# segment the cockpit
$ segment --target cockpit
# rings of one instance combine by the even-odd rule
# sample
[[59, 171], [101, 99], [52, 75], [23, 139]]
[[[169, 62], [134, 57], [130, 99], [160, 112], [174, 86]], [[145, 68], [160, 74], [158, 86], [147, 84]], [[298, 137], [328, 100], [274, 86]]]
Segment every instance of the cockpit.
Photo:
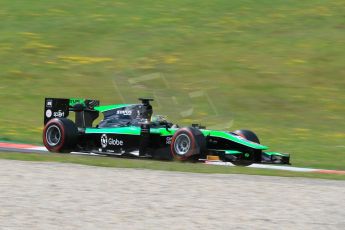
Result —
[[145, 122], [149, 122], [152, 127], [164, 127], [169, 128], [173, 126], [173, 124], [167, 121], [166, 117], [159, 115], [152, 115], [153, 112], [152, 107], [146, 99], [142, 99], [144, 104], [118, 105], [113, 107], [115, 108], [110, 108], [106, 110], [100, 110], [104, 113], [104, 118], [98, 125], [99, 128], [114, 127], [135, 126], [139, 126]]
[[145, 122], [146, 120], [150, 119], [151, 115], [149, 116], [145, 113], [145, 109], [143, 105], [138, 104], [136, 105], [129, 105], [122, 107], [112, 109], [105, 111], [103, 111], [104, 117], [104, 119], [99, 123], [98, 127], [102, 128], [105, 127], [119, 127], [132, 125], [136, 126], [140, 124], [141, 122]]

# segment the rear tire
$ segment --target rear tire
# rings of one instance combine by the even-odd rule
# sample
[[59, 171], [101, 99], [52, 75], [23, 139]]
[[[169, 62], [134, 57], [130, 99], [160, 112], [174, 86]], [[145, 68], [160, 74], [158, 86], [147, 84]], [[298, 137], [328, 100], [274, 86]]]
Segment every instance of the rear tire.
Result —
[[205, 152], [206, 146], [206, 141], [204, 136], [200, 130], [192, 127], [188, 127], [186, 128], [181, 128], [173, 135], [171, 145], [171, 152], [173, 156], [174, 159], [182, 161], [189, 160], [187, 159], [193, 160], [199, 155], [203, 154]]
[[54, 118], [47, 123], [44, 128], [43, 133], [43, 142], [45, 146], [49, 151], [53, 152], [57, 152], [64, 153], [73, 151], [76, 147], [78, 135], [78, 130], [75, 124], [71, 120], [64, 118]]

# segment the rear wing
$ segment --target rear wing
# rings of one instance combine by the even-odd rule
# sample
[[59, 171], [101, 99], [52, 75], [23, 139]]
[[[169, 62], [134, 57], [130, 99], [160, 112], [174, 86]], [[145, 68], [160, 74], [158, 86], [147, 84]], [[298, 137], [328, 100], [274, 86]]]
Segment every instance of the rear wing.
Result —
[[75, 112], [75, 122], [78, 127], [83, 128], [88, 127], [92, 127], [92, 122], [99, 116], [99, 112], [93, 109], [95, 106], [99, 106], [100, 102], [99, 100], [83, 99], [79, 99], [73, 98], [69, 99], [57, 98], [45, 98], [44, 117], [44, 125], [50, 120], [54, 118], [65, 118], [69, 116], [70, 112]]

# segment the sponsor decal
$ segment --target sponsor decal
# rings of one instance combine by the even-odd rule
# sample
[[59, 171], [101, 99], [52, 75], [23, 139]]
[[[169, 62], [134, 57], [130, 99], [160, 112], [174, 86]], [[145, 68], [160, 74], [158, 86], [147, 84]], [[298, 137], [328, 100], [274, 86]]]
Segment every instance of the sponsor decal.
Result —
[[70, 99], [70, 104], [73, 105], [77, 104], [78, 103], [82, 103], [83, 100], [81, 99]]
[[121, 140], [110, 138], [108, 138], [106, 134], [102, 134], [101, 139], [101, 144], [102, 148], [106, 148], [108, 145], [117, 146], [123, 146], [124, 142]]
[[62, 118], [60, 117], [64, 117], [65, 113], [63, 112], [62, 111], [62, 110], [58, 110], [58, 111], [53, 113], [53, 115], [56, 119], [56, 117]]
[[130, 110], [117, 110], [117, 114], [124, 115], [131, 115], [132, 113], [132, 111]]
[[52, 116], [52, 110], [49, 109], [45, 111], [47, 112], [45, 113], [47, 118], [53, 117]]
[[46, 107], [48, 108], [52, 108], [53, 104], [53, 101], [51, 100], [47, 100], [46, 103]]
[[166, 140], [166, 144], [169, 145], [170, 145], [172, 141], [172, 137], [167, 137]]
[[123, 141], [121, 140], [109, 138], [108, 140], [108, 144], [111, 145], [119, 146], [123, 146]]
[[106, 148], [107, 147], [108, 139], [107, 141], [107, 136], [108, 135], [104, 134], [101, 136], [101, 144], [102, 148]]

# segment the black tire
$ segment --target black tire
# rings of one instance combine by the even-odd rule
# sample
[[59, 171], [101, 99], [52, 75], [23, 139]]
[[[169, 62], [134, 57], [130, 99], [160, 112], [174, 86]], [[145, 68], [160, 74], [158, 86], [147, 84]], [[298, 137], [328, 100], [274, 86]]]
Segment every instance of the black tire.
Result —
[[57, 152], [64, 153], [73, 151], [76, 147], [78, 135], [78, 130], [74, 122], [68, 119], [64, 118], [54, 118], [47, 123], [44, 128], [43, 133], [43, 142], [45, 146], [49, 151], [53, 152]]
[[249, 130], [237, 130], [232, 133], [234, 133], [250, 141], [260, 144], [260, 143], [259, 139], [255, 133]]
[[184, 127], [186, 128], [181, 128], [173, 135], [171, 145], [171, 152], [173, 156], [173, 158], [177, 160], [184, 161], [190, 159], [192, 160], [199, 155], [203, 154], [205, 152], [206, 146], [206, 141], [204, 136], [200, 130], [193, 127]]
[[[243, 158], [232, 162], [234, 165], [239, 166], [248, 166], [255, 162], [260, 162], [261, 160], [261, 150], [260, 150], [249, 149], [245, 151], [245, 153], [240, 157]], [[256, 134], [252, 131], [248, 130], [237, 130], [232, 133], [234, 133], [250, 141], [260, 144], [260, 141]]]

